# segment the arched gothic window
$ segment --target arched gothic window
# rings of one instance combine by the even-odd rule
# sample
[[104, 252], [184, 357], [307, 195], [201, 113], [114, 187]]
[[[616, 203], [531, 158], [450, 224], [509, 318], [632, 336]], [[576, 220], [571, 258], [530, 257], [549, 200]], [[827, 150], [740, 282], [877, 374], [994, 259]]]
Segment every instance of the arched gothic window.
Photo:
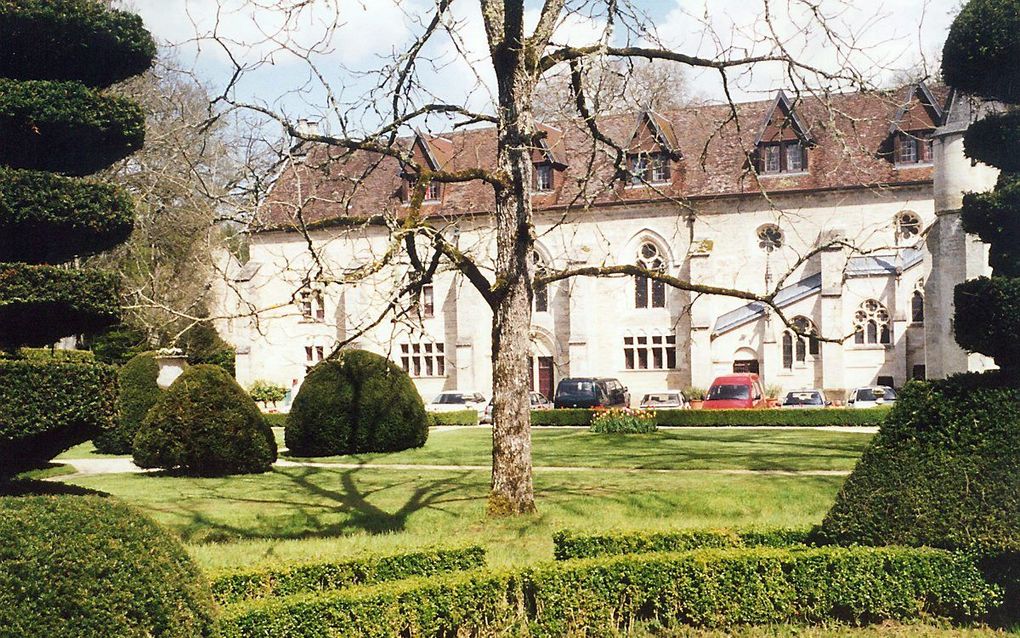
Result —
[[914, 291], [911, 296], [911, 320], [915, 323], [924, 323], [924, 297], [923, 290], [924, 280], [919, 280], [915, 285]]
[[[533, 290], [533, 294], [534, 312], [547, 312], [549, 303], [548, 287], [545, 285], [536, 285]], [[535, 265], [535, 276], [543, 275], [548, 271], [544, 260], [537, 250], [532, 253], [533, 264]]]
[[795, 363], [806, 364], [808, 355], [817, 356], [820, 351], [816, 330], [812, 322], [806, 317], [798, 316], [791, 321], [792, 327], [785, 330], [782, 337], [782, 350], [783, 368], [792, 369]]
[[777, 224], [765, 224], [757, 229], [758, 246], [767, 253], [771, 253], [780, 248], [784, 245], [784, 234]]
[[854, 340], [856, 344], [880, 344], [887, 345], [892, 343], [892, 337], [889, 312], [878, 300], [870, 299], [861, 304], [854, 317], [855, 335]]
[[896, 215], [895, 219], [896, 239], [898, 243], [905, 244], [912, 244], [916, 242], [922, 230], [922, 223], [920, 217], [915, 213], [911, 211], [903, 211]]
[[[651, 279], [644, 275], [635, 275], [635, 308], [665, 308], [665, 282]], [[666, 272], [666, 263], [657, 245], [650, 241], [645, 241], [639, 247], [636, 264], [650, 271]]]

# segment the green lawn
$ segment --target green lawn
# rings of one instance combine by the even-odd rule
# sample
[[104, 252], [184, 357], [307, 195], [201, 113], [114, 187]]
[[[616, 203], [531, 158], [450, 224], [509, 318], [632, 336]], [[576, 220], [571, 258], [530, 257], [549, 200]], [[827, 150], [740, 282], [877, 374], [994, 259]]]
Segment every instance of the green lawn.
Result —
[[[518, 564], [552, 557], [551, 533], [560, 528], [615, 529], [649, 529], [762, 525], [808, 525], [820, 521], [844, 478], [700, 473], [673, 474], [630, 472], [535, 472], [539, 515], [513, 519], [488, 519], [484, 513], [489, 480], [488, 471], [438, 471], [312, 468], [278, 468], [269, 474], [212, 479], [199, 479], [145, 475], [106, 475], [71, 479], [75, 484], [111, 493], [140, 507], [193, 544], [193, 553], [205, 566], [225, 566], [267, 561], [288, 561], [384, 552], [423, 546], [477, 543], [487, 546], [492, 564]], [[248, 538], [243, 542], [200, 544]]]
[[[593, 434], [584, 429], [548, 429], [534, 428], [533, 433], [534, 465], [539, 466], [626, 468], [635, 469], [742, 469], [765, 470], [851, 470], [871, 438], [870, 433], [782, 428], [765, 429], [727, 428], [692, 428], [661, 430], [650, 435], [617, 435]], [[489, 465], [491, 452], [491, 431], [487, 428], [460, 428], [431, 432], [424, 448], [396, 453], [341, 456], [308, 459], [285, 456], [290, 459], [348, 463], [453, 465]]]

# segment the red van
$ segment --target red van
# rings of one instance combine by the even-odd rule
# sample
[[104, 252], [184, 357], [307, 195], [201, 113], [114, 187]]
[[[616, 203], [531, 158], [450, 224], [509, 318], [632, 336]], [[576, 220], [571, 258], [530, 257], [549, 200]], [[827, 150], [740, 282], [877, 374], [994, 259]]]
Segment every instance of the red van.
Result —
[[743, 409], [766, 408], [766, 402], [761, 382], [757, 374], [749, 373], [742, 373], [717, 377], [713, 382], [707, 394], [702, 409]]

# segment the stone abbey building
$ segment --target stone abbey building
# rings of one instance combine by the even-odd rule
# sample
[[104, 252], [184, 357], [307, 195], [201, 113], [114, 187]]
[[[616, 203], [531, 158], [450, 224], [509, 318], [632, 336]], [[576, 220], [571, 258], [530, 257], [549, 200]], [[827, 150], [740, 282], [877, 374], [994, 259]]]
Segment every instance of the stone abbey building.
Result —
[[[695, 282], [763, 294], [772, 291], [783, 316], [800, 329], [795, 332], [771, 309], [733, 297], [690, 294], [641, 277], [572, 278], [536, 291], [532, 330], [533, 387], [550, 397], [557, 380], [569, 376], [619, 377], [637, 401], [644, 392], [707, 385], [719, 374], [752, 370], [785, 389], [824, 388], [836, 398], [852, 387], [875, 383], [899, 386], [911, 379], [986, 367], [990, 362], [960, 351], [952, 337], [952, 292], [955, 284], [988, 271], [983, 245], [963, 233], [957, 212], [963, 192], [991, 188], [997, 173], [962, 156], [962, 135], [976, 110], [968, 100], [918, 84], [896, 91], [795, 99], [780, 91], [771, 101], [694, 107], [668, 113], [647, 112], [602, 118], [600, 128], [620, 149], [593, 147], [590, 136], [576, 121], [541, 127], [547, 134], [533, 152], [537, 249], [534, 257], [538, 270], [635, 263]], [[488, 396], [491, 388], [491, 311], [471, 284], [445, 263], [414, 305], [396, 316], [385, 312], [397, 289], [406, 284], [406, 256], [391, 262], [391, 227], [406, 215], [410, 176], [397, 160], [359, 152], [327, 163], [339, 150], [304, 145], [282, 170], [261, 212], [262, 230], [252, 235], [248, 263], [228, 265], [221, 312], [240, 316], [258, 310], [255, 316], [221, 321], [220, 332], [238, 348], [237, 374], [243, 385], [260, 378], [292, 387], [342, 340], [386, 355], [410, 372], [426, 401], [442, 390], [477, 390]], [[421, 208], [434, 227], [484, 266], [493, 262], [490, 187], [479, 183], [430, 185]], [[496, 144], [492, 128], [483, 128], [405, 140], [417, 161], [434, 169], [458, 170], [491, 164]]]

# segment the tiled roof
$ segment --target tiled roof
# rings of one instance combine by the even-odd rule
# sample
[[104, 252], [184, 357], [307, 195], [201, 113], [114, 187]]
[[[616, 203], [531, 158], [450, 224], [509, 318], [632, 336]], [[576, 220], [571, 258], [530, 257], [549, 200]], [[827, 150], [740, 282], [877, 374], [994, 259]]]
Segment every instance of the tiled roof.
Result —
[[[712, 335], [717, 336], [754, 321], [764, 315], [768, 306], [760, 302], [752, 302], [722, 315], [717, 319]], [[781, 309], [821, 291], [822, 284], [821, 273], [817, 273], [779, 290], [774, 299], [775, 306]]]
[[[777, 100], [693, 107], [654, 115], [656, 125], [684, 158], [672, 165], [672, 183], [654, 188], [628, 187], [617, 176], [607, 148], [595, 148], [584, 124], [574, 121], [555, 122], [546, 139], [556, 160], [567, 165], [552, 192], [533, 195], [535, 211], [574, 205], [583, 200], [595, 206], [664, 199], [663, 195], [690, 200], [740, 195], [757, 196], [763, 187], [770, 194], [819, 189], [854, 188], [930, 182], [934, 173], [931, 166], [897, 167], [881, 153], [891, 125], [903, 104], [903, 90], [805, 98], [789, 101], [802, 126], [810, 130], [814, 145], [809, 152], [807, 173], [755, 178], [747, 160], [760, 133], [759, 126]], [[351, 152], [316, 144], [283, 171], [263, 205], [259, 219], [270, 229], [333, 223], [347, 218], [364, 219], [383, 214], [400, 215], [404, 208], [401, 199], [402, 171], [398, 160], [365, 151]], [[443, 137], [419, 136], [438, 165], [448, 170], [493, 166], [496, 151], [495, 129], [491, 127], [457, 131]], [[424, 206], [426, 215], [446, 217], [491, 212], [493, 197], [490, 185], [478, 182], [443, 185], [442, 201]], [[623, 148], [633, 136], [635, 115], [625, 114], [600, 118], [600, 129]], [[410, 146], [416, 138], [407, 138], [400, 143]], [[586, 175], [590, 163], [593, 175]]]

